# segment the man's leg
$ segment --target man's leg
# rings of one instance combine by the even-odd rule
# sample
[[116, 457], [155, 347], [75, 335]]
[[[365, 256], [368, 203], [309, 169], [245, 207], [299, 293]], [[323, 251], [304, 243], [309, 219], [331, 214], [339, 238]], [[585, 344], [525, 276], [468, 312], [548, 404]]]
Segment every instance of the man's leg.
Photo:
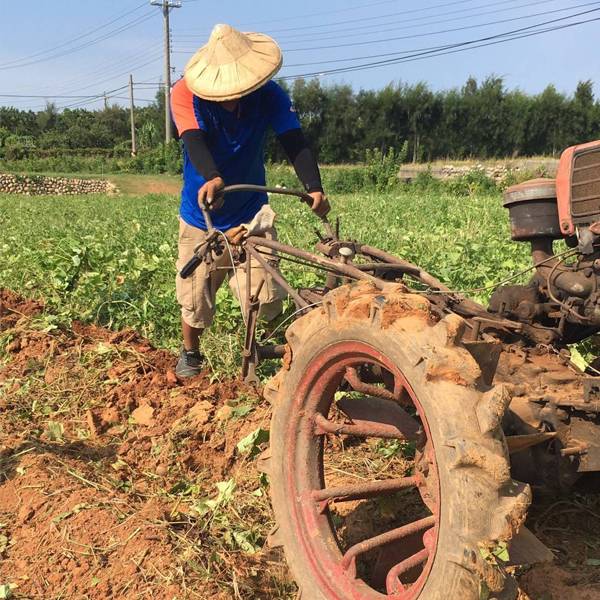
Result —
[[[176, 374], [182, 377], [190, 377], [200, 373], [203, 362], [203, 357], [199, 349], [199, 341], [203, 331], [211, 325], [214, 316], [216, 292], [222, 283], [226, 275], [226, 270], [222, 269], [208, 271], [205, 263], [201, 263], [190, 277], [183, 279], [178, 275], [176, 280], [177, 294], [177, 300], [181, 307], [181, 317], [183, 344], [176, 370]], [[178, 273], [193, 255], [194, 248], [204, 241], [206, 235], [204, 231], [180, 221], [179, 250], [177, 265]], [[222, 266], [227, 265], [227, 259], [220, 256], [215, 262], [215, 266]]]
[[199, 351], [199, 340], [204, 330], [203, 328], [198, 328], [190, 326], [182, 317], [181, 321], [182, 327], [183, 341], [184, 349], [190, 351]]

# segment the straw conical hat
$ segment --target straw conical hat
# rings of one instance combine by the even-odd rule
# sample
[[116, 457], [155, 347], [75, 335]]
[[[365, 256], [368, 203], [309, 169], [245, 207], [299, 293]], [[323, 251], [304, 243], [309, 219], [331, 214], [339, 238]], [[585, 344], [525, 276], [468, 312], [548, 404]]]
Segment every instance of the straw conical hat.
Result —
[[237, 99], [255, 90], [272, 78], [282, 65], [282, 53], [276, 42], [268, 36], [260, 33], [243, 33], [228, 25], [215, 25], [207, 44], [199, 49], [188, 62], [185, 68], [184, 75], [187, 86], [196, 95], [204, 99], [215, 101], [224, 101]]

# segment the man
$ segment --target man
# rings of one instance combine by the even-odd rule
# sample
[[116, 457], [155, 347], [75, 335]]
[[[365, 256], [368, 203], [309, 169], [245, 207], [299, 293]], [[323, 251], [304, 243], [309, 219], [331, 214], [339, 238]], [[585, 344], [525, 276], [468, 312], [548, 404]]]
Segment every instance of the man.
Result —
[[[208, 42], [186, 64], [183, 78], [173, 86], [171, 97], [172, 114], [184, 147], [184, 179], [181, 199], [178, 271], [192, 258], [194, 248], [205, 239], [207, 228], [199, 205], [204, 202], [210, 208], [214, 227], [237, 239], [244, 226], [259, 218], [268, 200], [266, 194], [238, 192], [224, 198], [219, 193], [226, 184], [265, 184], [264, 147], [265, 135], [270, 127], [274, 130], [304, 187], [313, 199], [312, 209], [319, 217], [329, 212], [329, 205], [323, 190], [318, 165], [304, 138], [297, 116], [285, 91], [271, 79], [283, 64], [281, 50], [273, 39], [263, 34], [241, 32], [227, 25], [216, 25]], [[246, 276], [237, 276], [233, 271], [229, 255], [226, 251], [209, 270], [204, 263], [186, 280], [177, 275], [177, 298], [181, 307], [183, 345], [175, 373], [183, 378], [200, 373], [203, 358], [199, 350], [199, 338], [214, 318], [216, 293], [229, 271], [231, 289], [242, 303]], [[264, 280], [260, 292], [261, 316], [270, 321], [281, 312], [284, 292], [261, 266], [252, 264], [253, 293], [257, 290], [259, 281]], [[275, 237], [274, 228], [268, 226], [262, 230], [267, 237]]]

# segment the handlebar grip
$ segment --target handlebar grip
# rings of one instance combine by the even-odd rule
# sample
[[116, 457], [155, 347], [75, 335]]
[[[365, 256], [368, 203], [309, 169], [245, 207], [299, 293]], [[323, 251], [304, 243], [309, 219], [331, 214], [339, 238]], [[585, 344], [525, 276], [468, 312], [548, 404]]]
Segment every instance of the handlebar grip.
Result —
[[193, 274], [202, 261], [202, 259], [195, 254], [186, 264], [180, 271], [180, 276], [182, 279], [186, 279]]

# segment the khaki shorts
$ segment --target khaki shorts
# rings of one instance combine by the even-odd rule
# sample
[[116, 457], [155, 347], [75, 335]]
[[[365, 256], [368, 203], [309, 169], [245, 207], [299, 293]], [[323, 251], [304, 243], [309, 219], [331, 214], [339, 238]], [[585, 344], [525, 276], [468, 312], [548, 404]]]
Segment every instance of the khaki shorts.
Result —
[[[216, 293], [224, 281], [228, 276], [230, 289], [243, 307], [246, 297], [246, 267], [245, 263], [234, 269], [231, 262], [231, 258], [226, 248], [223, 254], [215, 259], [210, 268], [203, 261], [189, 278], [183, 279], [179, 276], [179, 272], [192, 257], [194, 249], [206, 239], [206, 232], [188, 224], [180, 218], [179, 237], [176, 285], [177, 297], [183, 320], [191, 327], [202, 329], [208, 328], [212, 323], [215, 312]], [[251, 264], [251, 294], [255, 294], [262, 280], [265, 280], [259, 295], [260, 307], [259, 316], [270, 322], [282, 312], [282, 301], [287, 295], [285, 291], [264, 269], [258, 262], [252, 259]], [[272, 228], [265, 232], [264, 236], [269, 239], [276, 239], [276, 230]], [[276, 266], [276, 257], [268, 261]]]

